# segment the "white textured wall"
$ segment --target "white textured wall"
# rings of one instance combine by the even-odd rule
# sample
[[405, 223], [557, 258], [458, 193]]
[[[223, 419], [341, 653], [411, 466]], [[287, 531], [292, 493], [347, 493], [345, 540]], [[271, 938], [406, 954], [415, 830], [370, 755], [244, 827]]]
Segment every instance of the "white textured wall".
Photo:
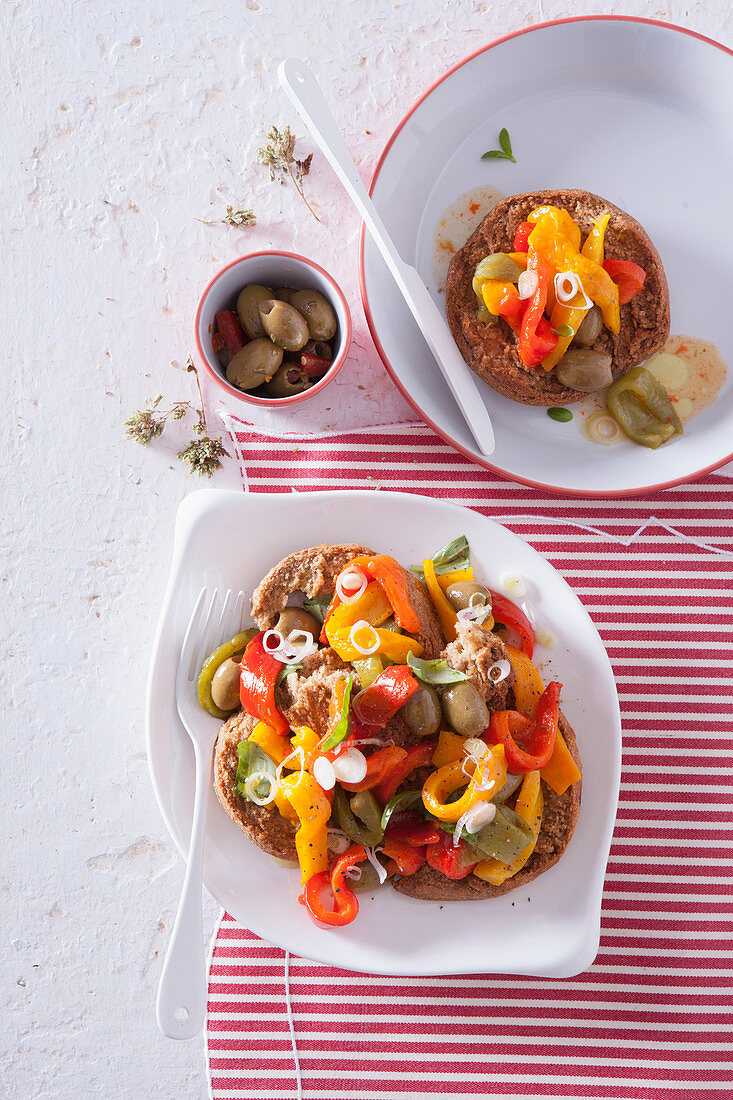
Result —
[[[145, 451], [122, 438], [123, 417], [161, 388], [173, 399], [189, 395], [191, 379], [170, 368], [191, 350], [192, 315], [201, 289], [218, 267], [245, 251], [273, 246], [298, 250], [322, 262], [345, 287], [356, 321], [352, 358], [333, 385], [291, 417], [269, 413], [271, 423], [318, 427], [376, 422], [410, 415], [376, 358], [358, 305], [356, 244], [359, 223], [318, 154], [306, 186], [324, 221], [317, 225], [292, 189], [272, 185], [253, 159], [269, 124], [287, 122], [304, 134], [274, 76], [280, 58], [292, 54], [308, 57], [367, 178], [391, 130], [417, 96], [452, 64], [495, 37], [532, 22], [597, 10], [581, 3], [431, 0], [241, 0], [225, 3], [4, 0], [0, 7], [2, 276], [5, 362], [0, 373], [2, 429], [2, 745], [0, 813], [6, 838], [0, 868], [1, 988], [0, 1095], [15, 1098], [198, 1098], [207, 1095], [201, 1040], [176, 1045], [156, 1033], [153, 997], [183, 875], [153, 800], [144, 752], [143, 701], [148, 655], [165, 578], [175, 508], [192, 484], [175, 458], [184, 428]], [[609, 10], [676, 21], [731, 44], [733, 23], [729, 5], [712, 0], [663, 5], [637, 0]], [[255, 207], [260, 225], [245, 232], [203, 223], [220, 218], [227, 204]], [[233, 463], [216, 484], [237, 485]], [[207, 926], [212, 927], [216, 908], [207, 901]]]

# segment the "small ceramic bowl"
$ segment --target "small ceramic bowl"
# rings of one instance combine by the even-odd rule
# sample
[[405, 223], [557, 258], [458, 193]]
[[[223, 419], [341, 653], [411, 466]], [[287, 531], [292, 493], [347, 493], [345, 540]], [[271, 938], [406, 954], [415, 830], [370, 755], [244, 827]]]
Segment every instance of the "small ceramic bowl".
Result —
[[[344, 295], [332, 277], [315, 262], [299, 255], [282, 251], [264, 251], [246, 255], [224, 267], [211, 281], [202, 294], [195, 314], [195, 339], [199, 360], [216, 383], [230, 395], [251, 405], [274, 407], [287, 407], [303, 402], [323, 390], [336, 375], [345, 361], [351, 342], [351, 317]], [[326, 373], [315, 385], [301, 393], [281, 398], [256, 396], [240, 389], [227, 381], [225, 371], [212, 348], [211, 341], [215, 314], [226, 309], [235, 309], [237, 298], [241, 290], [249, 284], [260, 284], [274, 288], [288, 286], [297, 289], [316, 289], [327, 298], [335, 311], [338, 322], [332, 365]]]

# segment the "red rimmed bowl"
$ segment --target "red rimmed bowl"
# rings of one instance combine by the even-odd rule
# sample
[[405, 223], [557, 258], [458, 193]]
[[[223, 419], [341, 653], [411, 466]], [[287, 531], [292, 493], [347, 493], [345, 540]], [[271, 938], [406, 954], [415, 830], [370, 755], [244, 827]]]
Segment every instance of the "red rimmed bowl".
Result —
[[[344, 295], [330, 274], [315, 262], [297, 254], [283, 251], [263, 251], [249, 254], [228, 264], [210, 281], [199, 301], [195, 317], [195, 342], [199, 360], [216, 384], [233, 397], [251, 405], [271, 407], [287, 407], [303, 402], [323, 390], [341, 369], [349, 350], [352, 330], [350, 312]], [[312, 387], [300, 393], [281, 398], [255, 396], [229, 383], [211, 344], [215, 314], [226, 309], [235, 309], [239, 292], [248, 284], [259, 284], [275, 288], [286, 286], [296, 289], [315, 289], [326, 297], [335, 311], [338, 323], [332, 364], [324, 376]]]

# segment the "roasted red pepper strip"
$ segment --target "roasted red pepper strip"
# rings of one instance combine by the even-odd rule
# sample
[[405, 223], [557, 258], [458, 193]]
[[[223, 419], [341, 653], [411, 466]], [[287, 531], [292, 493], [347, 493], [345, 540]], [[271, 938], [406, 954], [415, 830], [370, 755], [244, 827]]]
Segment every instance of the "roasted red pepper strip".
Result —
[[494, 620], [515, 630], [521, 640], [521, 649], [531, 660], [532, 659], [535, 640], [534, 630], [528, 618], [520, 608], [506, 597], [490, 589], [492, 601], [492, 613]]
[[[312, 876], [307, 882], [303, 893], [299, 899], [306, 907], [316, 921], [326, 925], [339, 927], [351, 923], [358, 914], [359, 904], [356, 895], [346, 884], [346, 872], [367, 858], [363, 846], [354, 845], [335, 862], [329, 876], [328, 872], [320, 872]], [[333, 910], [325, 907], [322, 897], [322, 892], [330, 887], [333, 899]]]
[[399, 820], [394, 822], [390, 819], [386, 832], [388, 838], [418, 847], [439, 842], [442, 832], [429, 821], [422, 820], [416, 815], [408, 812]]
[[643, 287], [646, 277], [646, 273], [643, 268], [631, 261], [610, 258], [604, 261], [602, 266], [619, 289], [619, 305], [627, 304], [638, 292]]
[[559, 337], [553, 332], [544, 314], [547, 303], [548, 291], [552, 270], [549, 264], [529, 243], [527, 273], [533, 272], [537, 277], [537, 286], [523, 315], [519, 336], [518, 349], [520, 357], [524, 365], [531, 368], [537, 366], [557, 345]]
[[534, 722], [515, 711], [499, 711], [492, 714], [487, 738], [492, 744], [504, 744], [508, 772], [520, 774], [542, 769], [552, 757], [558, 730], [559, 698], [562, 685], [554, 680], [545, 689], [537, 705]]
[[528, 301], [519, 298], [518, 293], [515, 286], [509, 284], [503, 295], [499, 302], [498, 309], [499, 316], [503, 318], [515, 333], [519, 333], [524, 315], [528, 306]]
[[395, 762], [393, 766], [373, 788], [373, 792], [378, 801], [384, 806], [392, 798], [403, 781], [416, 769], [430, 764], [436, 745], [436, 741], [424, 741], [419, 744], [410, 748], [406, 751], [403, 759]]
[[236, 313], [230, 310], [225, 310], [216, 314], [214, 319], [216, 327], [232, 356], [244, 346], [247, 340]]
[[387, 723], [418, 689], [418, 682], [408, 665], [392, 665], [379, 675], [370, 686], [361, 693], [358, 699], [358, 706], [354, 708], [358, 713], [358, 719], [361, 725], [373, 731], [382, 729]]
[[309, 352], [302, 352], [300, 358], [300, 365], [304, 373], [310, 378], [320, 377], [326, 373], [332, 364], [331, 360]]
[[474, 857], [464, 841], [460, 840], [456, 847], [453, 843], [453, 835], [443, 832], [437, 844], [429, 845], [426, 849], [426, 858], [429, 865], [451, 879], [456, 880], [466, 878], [479, 861], [478, 857]]
[[287, 737], [290, 731], [288, 723], [276, 707], [274, 695], [276, 681], [283, 664], [264, 649], [262, 641], [264, 635], [262, 631], [250, 641], [244, 652], [240, 668], [240, 701], [245, 712], [263, 721], [273, 728], [277, 734]]
[[407, 756], [406, 750], [393, 746], [389, 746], [377, 751], [367, 758], [367, 772], [365, 778], [358, 783], [348, 783], [339, 781], [344, 790], [351, 792], [356, 792], [373, 789]]
[[534, 223], [526, 222], [521, 222], [516, 231], [513, 244], [513, 251], [528, 253], [528, 241], [529, 235], [534, 228]]
[[408, 876], [417, 872], [425, 862], [427, 849], [423, 846], [414, 846], [404, 841], [395, 838], [387, 834], [382, 845], [384, 855], [395, 862], [397, 871], [402, 875]]

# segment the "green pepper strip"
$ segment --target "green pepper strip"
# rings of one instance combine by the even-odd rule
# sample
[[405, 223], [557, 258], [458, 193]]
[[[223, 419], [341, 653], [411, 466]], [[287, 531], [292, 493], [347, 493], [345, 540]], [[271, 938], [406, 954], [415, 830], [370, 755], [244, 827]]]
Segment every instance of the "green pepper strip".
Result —
[[[511, 863], [526, 847], [533, 837], [531, 827], [517, 814], [510, 808], [497, 806], [493, 821], [482, 827], [476, 834], [462, 833], [462, 838], [480, 859], [495, 858], [506, 864]], [[440, 821], [435, 823], [444, 831], [455, 833], [455, 824]]]
[[255, 629], [249, 629], [238, 634], [229, 641], [224, 643], [206, 658], [201, 668], [197, 684], [198, 701], [202, 709], [217, 719], [224, 720], [234, 711], [223, 711], [212, 701], [211, 686], [214, 675], [221, 664], [238, 653], [242, 652], [248, 643], [259, 632]]
[[357, 792], [350, 804], [344, 791], [340, 786], [336, 786], [334, 792], [332, 816], [335, 823], [349, 838], [359, 844], [372, 847], [382, 839], [383, 833], [381, 826], [381, 809], [370, 791]]
[[655, 449], [676, 434], [683, 434], [683, 426], [665, 390], [651, 372], [640, 366], [634, 368], [611, 385], [606, 396], [608, 410], [629, 437], [638, 444]]

